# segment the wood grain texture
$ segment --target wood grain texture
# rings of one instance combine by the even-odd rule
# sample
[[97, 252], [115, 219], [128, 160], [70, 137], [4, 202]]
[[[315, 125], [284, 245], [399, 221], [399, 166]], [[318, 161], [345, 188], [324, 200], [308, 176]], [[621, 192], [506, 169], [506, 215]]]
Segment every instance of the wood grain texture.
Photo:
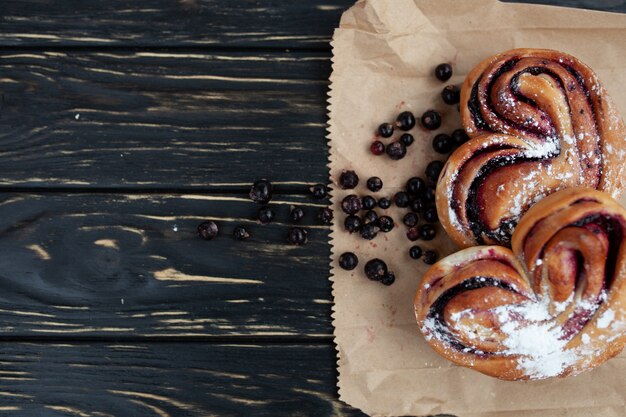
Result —
[[57, 52], [13, 51], [0, 55], [0, 166], [0, 186], [34, 186], [210, 189], [246, 185], [263, 176], [291, 186], [327, 181], [326, 120], [325, 100], [330, 64], [326, 53], [234, 53], [214, 54], [171, 52]]
[[[31, 47], [70, 46], [93, 46], [172, 47], [183, 47], [248, 48], [252, 47], [329, 50], [329, 41], [343, 11], [353, 4], [354, 0], [242, 0], [236, 1], [204, 0], [153, 0], [148, 3], [125, 0], [93, 0], [86, 3], [78, 1], [64, 2], [49, 0], [3, 0], [0, 18], [0, 46], [27, 46]], [[626, 12], [626, 1], [620, 0], [515, 0], [519, 2], [560, 5], [610, 11]]]
[[245, 0], [231, 1], [209, 0], [153, 0], [147, 3], [127, 0], [92, 0], [87, 3], [80, 1], [26, 0], [3, 0], [2, 5], [0, 45], [30, 45], [34, 46], [63, 45], [96, 45], [155, 46], [159, 47], [186, 46], [311, 48], [328, 49], [328, 41], [343, 11], [353, 4], [354, 0]]
[[334, 347], [330, 345], [276, 345], [150, 344], [130, 344], [112, 342], [108, 344], [38, 344], [0, 343], [0, 415], [25, 416], [107, 417], [114, 416], [152, 417], [265, 416], [364, 416], [338, 401], [335, 387]]
[[[271, 205], [276, 209], [276, 219], [272, 224], [263, 226], [255, 221], [259, 206], [242, 195], [209, 195], [21, 194], [2, 193], [0, 199], [0, 336], [105, 337], [187, 337], [236, 336], [329, 338], [332, 333], [330, 284], [328, 280], [328, 227], [320, 225], [315, 215], [323, 203], [299, 196], [275, 197]], [[302, 205], [308, 214], [302, 223], [309, 231], [309, 243], [299, 248], [286, 241], [290, 204]], [[215, 241], [205, 241], [196, 236], [196, 225], [207, 219], [214, 219], [220, 227], [220, 235]], [[249, 228], [253, 238], [242, 242], [232, 238], [232, 229], [241, 223]]]

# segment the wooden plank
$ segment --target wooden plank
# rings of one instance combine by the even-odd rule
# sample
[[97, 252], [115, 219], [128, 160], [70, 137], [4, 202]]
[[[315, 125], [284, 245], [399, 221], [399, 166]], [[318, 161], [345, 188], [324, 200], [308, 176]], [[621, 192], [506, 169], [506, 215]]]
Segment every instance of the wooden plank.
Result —
[[281, 0], [266, 1], [250, 0], [229, 1], [215, 0], [153, 0], [148, 3], [119, 0], [100, 0], [63, 2], [47, 0], [3, 0], [2, 7], [0, 45], [27, 45], [36, 47], [54, 45], [94, 45], [154, 46], [158, 47], [181, 46], [208, 46], [300, 48], [318, 48], [329, 49], [328, 43], [343, 11], [353, 4], [354, 0], [309, 0], [303, 1]]
[[329, 55], [322, 53], [231, 53], [217, 54], [166, 52], [15, 52], [0, 54], [0, 167], [0, 186], [124, 187], [202, 189], [249, 183], [259, 177], [267, 177], [278, 183], [298, 184], [326, 181], [327, 175], [325, 99], [330, 68]]
[[[319, 225], [315, 215], [322, 204], [300, 196], [274, 196], [276, 219], [271, 225], [262, 226], [254, 220], [259, 207], [242, 195], [210, 195], [17, 194], [3, 193], [0, 197], [0, 334], [4, 337], [39, 336], [70, 337], [159, 337], [272, 336], [320, 338], [327, 340], [332, 333], [330, 284], [328, 280], [328, 227]], [[286, 241], [290, 204], [302, 205], [308, 214], [303, 223], [309, 231], [309, 243], [299, 248]], [[215, 219], [222, 233], [215, 241], [204, 241], [196, 236], [196, 226], [206, 219]], [[248, 226], [253, 236], [249, 241], [237, 241], [232, 236], [233, 227], [240, 224]]]
[[270, 416], [360, 416], [364, 415], [338, 401], [336, 392], [335, 351], [332, 345], [263, 345], [163, 344], [40, 344], [0, 343], [0, 415], [87, 416], [91, 417], [124, 416], [140, 417], [265, 415]]
[[[148, 4], [123, 0], [92, 0], [88, 2], [39, 0], [3, 0], [0, 21], [0, 47], [13, 45], [35, 47], [64, 46], [94, 46], [173, 47], [242, 47], [329, 49], [329, 41], [343, 11], [353, 4], [354, 0], [309, 0], [303, 1], [281, 0], [268, 1], [248, 0], [229, 1], [213, 0], [153, 0]], [[626, 3], [622, 0], [514, 0], [519, 2], [549, 4], [621, 12], [626, 12]]]

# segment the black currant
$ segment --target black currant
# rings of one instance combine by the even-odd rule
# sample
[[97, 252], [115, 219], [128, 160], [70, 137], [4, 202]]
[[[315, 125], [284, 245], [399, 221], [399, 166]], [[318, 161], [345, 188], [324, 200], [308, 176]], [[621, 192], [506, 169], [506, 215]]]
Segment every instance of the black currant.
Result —
[[430, 207], [424, 211], [424, 219], [425, 221], [430, 223], [434, 223], [438, 221], [438, 215], [437, 211], [435, 207]]
[[367, 195], [362, 198], [362, 208], [366, 210], [370, 210], [374, 208], [376, 205], [376, 201], [374, 197]]
[[430, 240], [434, 239], [436, 235], [436, 230], [434, 226], [430, 224], [423, 224], [419, 229], [419, 237], [423, 240], [429, 241]]
[[317, 216], [321, 223], [327, 225], [331, 224], [333, 219], [333, 213], [331, 209], [327, 207], [323, 208], [320, 208]]
[[339, 180], [339, 184], [342, 189], [353, 189], [357, 186], [359, 182], [359, 178], [355, 171], [351, 170], [344, 170], [341, 174]]
[[308, 234], [307, 230], [299, 227], [293, 227], [289, 229], [287, 237], [288, 241], [294, 245], [299, 246], [303, 245], [307, 242], [308, 238]]
[[415, 127], [416, 121], [415, 117], [412, 112], [408, 111], [404, 111], [397, 116], [396, 123], [396, 127], [403, 131], [407, 131]]
[[290, 216], [292, 221], [294, 222], [298, 222], [302, 220], [305, 214], [304, 210], [300, 207], [294, 206], [291, 207]]
[[233, 231], [233, 236], [238, 240], [247, 240], [251, 236], [247, 229], [243, 226], [237, 226]]
[[323, 199], [327, 197], [328, 193], [328, 188], [323, 184], [317, 184], [311, 187], [310, 186], [310, 191], [315, 199]]
[[392, 272], [390, 271], [386, 274], [385, 274], [381, 280], [381, 283], [384, 285], [388, 286], [392, 285], [395, 281], [395, 274]]
[[357, 216], [353, 215], [350, 215], [346, 217], [344, 222], [344, 226], [347, 231], [351, 233], [358, 231], [361, 229], [362, 223], [361, 219]]
[[469, 136], [467, 134], [464, 129], [456, 129], [450, 135], [454, 146], [457, 147], [461, 146], [463, 144], [469, 140]]
[[426, 176], [431, 182], [436, 183], [443, 168], [444, 164], [442, 161], [434, 160], [436, 161], [431, 161], [427, 166], [426, 170], [425, 171]]
[[400, 142], [406, 146], [404, 147], [408, 147], [412, 145], [414, 141], [414, 136], [408, 133], [404, 133], [400, 138]]
[[391, 206], [391, 202], [388, 198], [384, 198], [384, 197], [378, 200], [378, 206], [382, 209], [387, 209]]
[[390, 232], [394, 227], [394, 222], [392, 218], [388, 216], [380, 216], [377, 221], [378, 225], [378, 226], [382, 232]]
[[422, 124], [425, 128], [430, 130], [434, 130], [438, 129], [441, 125], [442, 121], [440, 113], [434, 110], [428, 110], [422, 115], [421, 120]]
[[273, 219], [274, 218], [274, 214], [273, 210], [269, 207], [267, 206], [263, 206], [265, 207], [260, 208], [258, 212], [258, 219], [261, 224], [266, 224], [270, 223]]
[[356, 194], [352, 194], [345, 197], [342, 201], [342, 209], [345, 213], [350, 214], [354, 214], [361, 210], [362, 206], [361, 200]]
[[437, 262], [438, 257], [437, 253], [431, 250], [429, 250], [424, 252], [423, 259], [424, 263], [431, 265]]
[[441, 93], [442, 100], [447, 104], [452, 105], [459, 103], [460, 99], [460, 90], [457, 86], [453, 85], [449, 85], [444, 88]]
[[401, 141], [397, 141], [389, 144], [386, 148], [386, 152], [390, 159], [395, 160], [399, 160], [405, 157], [407, 152], [406, 146]]
[[200, 237], [205, 240], [211, 240], [218, 236], [219, 231], [217, 224], [213, 221], [207, 221], [202, 223], [197, 227], [197, 231]]
[[443, 63], [436, 66], [434, 73], [436, 77], [436, 78], [443, 82], [448, 81], [446, 80], [450, 79], [453, 73], [452, 66], [447, 63]]
[[376, 222], [371, 222], [373, 223], [366, 223], [361, 229], [361, 236], [363, 239], [370, 240], [374, 239], [377, 235], [380, 229], [378, 227]]
[[397, 207], [401, 208], [405, 208], [409, 206], [410, 200], [409, 196], [406, 192], [403, 191], [397, 192], [394, 197], [394, 202]]
[[372, 210], [369, 210], [364, 214], [363, 219], [366, 224], [376, 222], [378, 218], [378, 216], [376, 212]]
[[426, 187], [426, 183], [422, 178], [418, 177], [412, 177], [407, 181], [406, 188], [407, 192], [411, 195], [418, 195], [422, 194], [425, 190]]
[[260, 204], [266, 204], [272, 199], [273, 188], [272, 184], [268, 181], [263, 179], [255, 182], [252, 186], [249, 193], [249, 198], [253, 201]]
[[358, 264], [358, 259], [357, 255], [351, 252], [346, 252], [341, 255], [340, 256], [338, 262], [340, 267], [345, 270], [354, 270]]
[[382, 123], [378, 128], [378, 132], [380, 136], [384, 138], [388, 138], [392, 136], [393, 135], [394, 129], [393, 125], [389, 123]]
[[406, 226], [411, 227], [412, 227], [416, 226], [419, 220], [419, 219], [416, 213], [412, 212], [409, 212], [405, 214], [403, 218], [403, 222]]
[[453, 148], [453, 142], [451, 137], [446, 134], [442, 133], [435, 136], [432, 141], [432, 147], [437, 153], [446, 154], [451, 152]]
[[413, 245], [409, 250], [409, 256], [413, 259], [418, 259], [422, 257], [423, 251], [421, 247], [416, 245]]
[[371, 280], [376, 281], [380, 281], [388, 273], [388, 269], [386, 263], [380, 259], [376, 258], [367, 262], [364, 267], [364, 271], [366, 276]]
[[367, 187], [370, 191], [375, 192], [377, 192], [381, 190], [383, 186], [383, 184], [382, 180], [378, 177], [370, 177], [367, 181]]

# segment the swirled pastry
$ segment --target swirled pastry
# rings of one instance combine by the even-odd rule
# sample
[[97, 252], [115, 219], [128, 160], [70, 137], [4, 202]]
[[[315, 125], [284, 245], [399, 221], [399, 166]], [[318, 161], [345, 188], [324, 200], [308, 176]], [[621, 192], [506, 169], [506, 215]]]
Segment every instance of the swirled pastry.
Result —
[[478, 246], [465, 249], [443, 259], [427, 272], [415, 296], [414, 305], [418, 324], [427, 341], [436, 352], [453, 362], [505, 380], [536, 379], [572, 375], [594, 368], [620, 352], [626, 341], [626, 211], [608, 195], [594, 189], [574, 188], [554, 193], [531, 208], [522, 218], [512, 237], [512, 250], [501, 246]]
[[591, 69], [572, 56], [556, 51], [536, 49], [516, 49], [492, 57], [484, 61], [469, 73], [463, 85], [461, 95], [461, 112], [463, 125], [471, 139], [452, 154], [442, 172], [437, 188], [437, 207], [442, 224], [453, 240], [462, 247], [480, 244], [499, 244], [509, 246], [511, 234], [523, 213], [541, 198], [563, 188], [581, 186], [602, 190], [616, 197], [620, 194], [624, 183], [624, 159], [626, 155], [626, 129], [623, 121], [605, 90]]

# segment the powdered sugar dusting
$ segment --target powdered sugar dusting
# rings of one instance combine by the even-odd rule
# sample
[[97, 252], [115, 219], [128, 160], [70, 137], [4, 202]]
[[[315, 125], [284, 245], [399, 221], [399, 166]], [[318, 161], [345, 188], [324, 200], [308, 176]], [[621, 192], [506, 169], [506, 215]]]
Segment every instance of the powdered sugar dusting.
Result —
[[600, 330], [601, 329], [607, 328], [611, 324], [615, 317], [615, 313], [612, 309], [608, 309], [598, 318], [597, 322], [597, 326]]

